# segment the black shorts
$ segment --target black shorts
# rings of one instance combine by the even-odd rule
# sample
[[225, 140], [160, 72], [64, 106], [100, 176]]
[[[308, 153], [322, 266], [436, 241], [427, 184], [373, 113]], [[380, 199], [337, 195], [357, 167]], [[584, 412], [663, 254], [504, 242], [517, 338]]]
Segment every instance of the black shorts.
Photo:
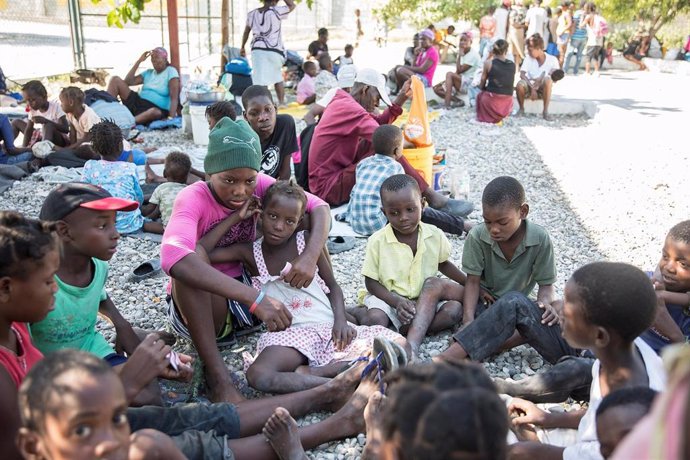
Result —
[[161, 108], [149, 101], [140, 97], [136, 91], [130, 91], [130, 93], [126, 100], [123, 101], [123, 103], [130, 111], [134, 116], [136, 116], [152, 108], [158, 108], [162, 113], [161, 118], [168, 118], [169, 111]]
[[587, 46], [586, 51], [586, 55], [590, 60], [598, 58], [599, 55], [602, 47], [600, 46]]

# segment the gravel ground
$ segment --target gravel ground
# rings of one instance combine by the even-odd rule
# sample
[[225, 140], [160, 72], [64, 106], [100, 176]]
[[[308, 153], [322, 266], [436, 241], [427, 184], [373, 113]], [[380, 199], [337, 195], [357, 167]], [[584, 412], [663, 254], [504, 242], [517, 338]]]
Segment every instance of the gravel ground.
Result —
[[[498, 175], [513, 175], [525, 185], [530, 211], [529, 218], [547, 228], [551, 233], [557, 258], [558, 275], [557, 292], [561, 292], [565, 282], [574, 269], [585, 263], [604, 258], [580, 219], [571, 208], [568, 197], [561, 192], [559, 185], [522, 129], [543, 125], [554, 130], [586, 127], [590, 122], [581, 118], [557, 118], [551, 122], [545, 122], [540, 118], [509, 119], [503, 127], [476, 124], [469, 110], [445, 112], [431, 125], [437, 148], [447, 148], [448, 163], [468, 168], [471, 179], [470, 199], [479, 206], [482, 189], [486, 183]], [[115, 303], [132, 324], [147, 329], [168, 328], [165, 313], [165, 278], [151, 279], [138, 284], [128, 283], [128, 274], [142, 261], [159, 256], [156, 243], [125, 237], [120, 240], [118, 251], [112, 260], [107, 288]], [[492, 376], [522, 378], [549, 368], [532, 348], [523, 346], [488, 360], [484, 365]], [[344, 291], [347, 304], [354, 305], [357, 291], [363, 284], [359, 273], [364, 255], [365, 239], [358, 239], [356, 247], [350, 251], [333, 256], [335, 274]], [[30, 216], [37, 216], [42, 201], [53, 186], [28, 179], [17, 184], [0, 198], [0, 208], [18, 210]], [[312, 458], [358, 459], [365, 439], [361, 436], [326, 445], [309, 453]], [[243, 339], [236, 346], [222, 351], [228, 366], [239, 379], [243, 381], [241, 353], [254, 350], [255, 336]], [[178, 131], [143, 133], [144, 146], [178, 145], [184, 148], [193, 145]], [[421, 358], [427, 359], [438, 354], [447, 347], [451, 334], [443, 333], [426, 339], [421, 349]], [[452, 259], [459, 267], [462, 253], [462, 238], [450, 236], [453, 247]], [[298, 422], [308, 424], [322, 419], [326, 414], [313, 414]], [[107, 338], [112, 339], [112, 328], [105, 324], [100, 324]], [[177, 344], [180, 350], [189, 352], [189, 344], [183, 341]], [[477, 221], [482, 220], [479, 209], [470, 216]], [[245, 388], [246, 396], [255, 397], [257, 393]]]

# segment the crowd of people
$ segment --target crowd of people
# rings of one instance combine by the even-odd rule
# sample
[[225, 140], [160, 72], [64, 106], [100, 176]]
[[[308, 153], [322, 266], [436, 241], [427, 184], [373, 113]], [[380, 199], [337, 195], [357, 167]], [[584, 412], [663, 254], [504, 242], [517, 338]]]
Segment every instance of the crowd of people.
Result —
[[[687, 452], [689, 353], [685, 343], [690, 335], [690, 220], [675, 224], [667, 233], [657, 267], [646, 273], [626, 263], [594, 262], [573, 271], [560, 299], [556, 297], [556, 254], [547, 229], [529, 220], [530, 204], [522, 183], [497, 169], [481, 195], [482, 223], [467, 220], [475, 204], [439, 193], [403, 155], [404, 132], [393, 124], [412, 95], [410, 76], [430, 87], [440, 56], [433, 28], [420, 31], [404, 65], [391, 70], [396, 89], [390, 97], [385, 78], [378, 70], [352, 66], [352, 46], [334, 62], [328, 53], [328, 30], [320, 29], [303, 69], [315, 94], [298, 87], [312, 104], [309, 126], [297, 137], [294, 117], [277, 113], [285, 95], [274, 71], [283, 51], [278, 24], [296, 5], [267, 0], [249, 14], [244, 42], [254, 32], [251, 52], [258, 79], [242, 93], [242, 114], [228, 101], [214, 103], [205, 110], [210, 132], [203, 171], [195, 171], [187, 154], [172, 151], [165, 159], [163, 176], [156, 176], [144, 151], [130, 148], [119, 125], [90, 109], [80, 88], [66, 87], [54, 103], [41, 83], [33, 80], [22, 87], [30, 116], [1, 129], [25, 136], [21, 148], [3, 139], [7, 159], [83, 167], [83, 181], [60, 184], [45, 197], [36, 219], [10, 210], [0, 210], [0, 445], [5, 458], [175, 458], [305, 459], [305, 451], [331, 441], [366, 432], [365, 459], [681, 458], [667, 452]], [[478, 120], [495, 123], [511, 113], [514, 90], [522, 111], [525, 98], [543, 98], [545, 118], [553, 82], [563, 75], [557, 58], [545, 51], [545, 43], [578, 47], [571, 1], [567, 0], [552, 26], [537, 0], [524, 17], [504, 4], [481, 19], [479, 53], [467, 32], [459, 34], [457, 68], [433, 89], [451, 106], [461, 104], [457, 94], [473, 86]], [[159, 260], [170, 281], [165, 302], [171, 332], [136, 330], [120, 312], [105, 288], [120, 236], [142, 231], [163, 233]], [[179, 78], [162, 47], [143, 54], [124, 79], [113, 77], [106, 93], [126, 106], [139, 121], [164, 118], [177, 106]], [[364, 281], [356, 306], [347, 306], [327, 249], [332, 207], [347, 204], [346, 213], [336, 216], [368, 239], [359, 271]], [[552, 368], [519, 381], [491, 379], [478, 362], [522, 344], [531, 345]], [[191, 341], [201, 363], [210, 404], [164, 404], [157, 379], [190, 381], [194, 358], [172, 350], [178, 336]], [[219, 348], [246, 334], [260, 335], [243, 368], [250, 387], [272, 395], [247, 400], [232, 379]], [[452, 330], [452, 343], [430, 362], [421, 362], [420, 348], [426, 335]], [[535, 404], [568, 400], [589, 401], [585, 410], [546, 412]], [[333, 412], [324, 421], [300, 427], [294, 418], [318, 411]], [[114, 324], [116, 340], [110, 344], [96, 327], [99, 314]], [[587, 4], [579, 23], [590, 33], [598, 21], [593, 4]], [[461, 264], [452, 263], [454, 248], [445, 233], [464, 235]], [[145, 198], [134, 165], [145, 166], [147, 182], [158, 186]], [[52, 143], [50, 153], [38, 159], [28, 147], [37, 141]], [[154, 68], [136, 76], [139, 65], [150, 57]], [[518, 28], [526, 38], [517, 48], [514, 39]], [[138, 95], [129, 86], [144, 84]], [[669, 356], [664, 369], [659, 353]], [[441, 38], [450, 44], [451, 30]]]

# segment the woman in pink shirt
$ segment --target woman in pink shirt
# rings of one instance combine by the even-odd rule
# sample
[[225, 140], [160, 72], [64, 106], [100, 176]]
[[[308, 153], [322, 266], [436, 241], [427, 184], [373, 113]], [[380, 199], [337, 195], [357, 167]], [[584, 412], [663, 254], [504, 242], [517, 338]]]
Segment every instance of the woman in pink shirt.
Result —
[[425, 29], [419, 33], [420, 39], [420, 51], [417, 55], [414, 66], [409, 66], [405, 65], [396, 67], [395, 71], [397, 87], [396, 93], [411, 76], [416, 75], [421, 79], [425, 87], [431, 87], [435, 71], [439, 61], [439, 54], [436, 48], [433, 46], [434, 38], [433, 32], [428, 29]]
[[[221, 239], [218, 246], [225, 247], [237, 242], [253, 242], [256, 236], [256, 214], [247, 203], [262, 199], [268, 187], [275, 182], [273, 178], [259, 173], [262, 154], [258, 136], [244, 120], [233, 121], [223, 117], [209, 134], [208, 152], [204, 162], [205, 172], [211, 177], [208, 182], [197, 182], [187, 187], [179, 193], [175, 201], [171, 217], [163, 237], [161, 252], [162, 268], [172, 277], [168, 308], [169, 321], [177, 333], [192, 340], [205, 366], [206, 377], [213, 401], [237, 402], [243, 399], [233, 385], [217, 346], [217, 341], [229, 342], [237, 328], [249, 328], [254, 326], [254, 316], [265, 323], [269, 331], [281, 331], [291, 325], [291, 315], [283, 304], [254, 289], [239, 263], [211, 264], [195, 251], [201, 237], [230, 216], [237, 215], [237, 221]], [[308, 195], [307, 216], [303, 225], [311, 230], [305, 251], [292, 262], [284, 277], [284, 281], [299, 289], [312, 283], [318, 259], [324, 249], [330, 222], [330, 211], [327, 203], [312, 195]]]

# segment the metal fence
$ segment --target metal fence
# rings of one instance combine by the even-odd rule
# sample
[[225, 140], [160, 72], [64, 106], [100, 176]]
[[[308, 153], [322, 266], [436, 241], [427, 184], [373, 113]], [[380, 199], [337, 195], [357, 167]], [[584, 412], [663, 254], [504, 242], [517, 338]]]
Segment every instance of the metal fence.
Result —
[[[168, 32], [166, 0], [153, 0], [147, 4], [139, 24], [127, 23], [123, 29], [107, 26], [106, 17], [109, 10], [109, 1], [103, 0], [96, 5], [90, 0], [0, 0], [0, 65], [10, 78], [28, 78], [62, 74], [81, 67], [114, 69], [119, 72], [129, 67], [143, 51], [158, 46], [168, 46]], [[221, 55], [221, 0], [177, 0], [181, 66], [188, 67], [202, 56]], [[306, 41], [308, 37], [315, 37], [315, 31], [322, 26], [348, 27], [356, 2], [344, 0], [316, 0], [311, 11], [303, 1], [283, 24], [284, 37]], [[239, 47], [248, 11], [261, 5], [258, 0], [231, 0], [230, 4], [229, 45]]]

